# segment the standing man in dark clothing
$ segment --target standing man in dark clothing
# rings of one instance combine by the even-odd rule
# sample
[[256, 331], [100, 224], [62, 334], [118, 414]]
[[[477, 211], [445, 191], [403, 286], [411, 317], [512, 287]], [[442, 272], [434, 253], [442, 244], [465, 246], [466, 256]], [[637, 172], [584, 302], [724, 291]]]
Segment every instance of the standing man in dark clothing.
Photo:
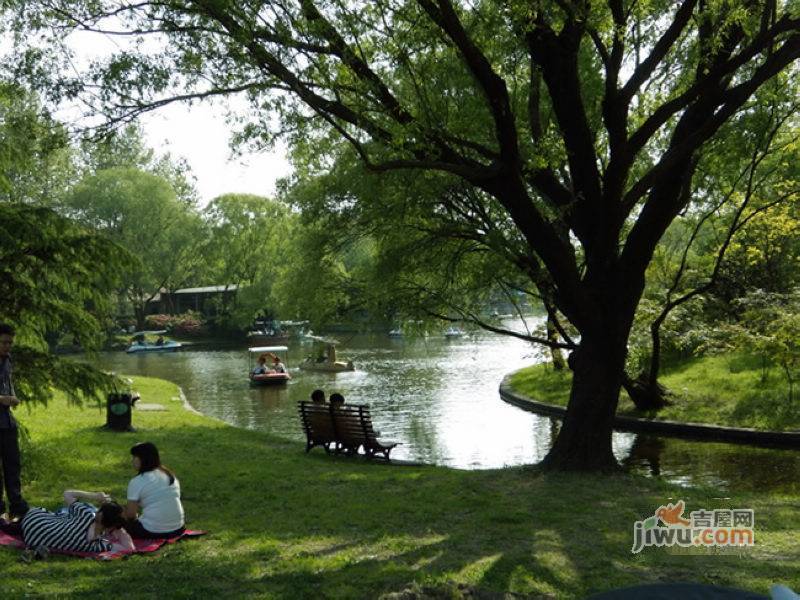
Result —
[[6, 324], [0, 323], [0, 460], [2, 467], [0, 474], [0, 515], [5, 511], [2, 490], [4, 482], [6, 495], [9, 503], [9, 512], [12, 517], [25, 515], [29, 507], [22, 496], [20, 479], [21, 465], [18, 441], [18, 429], [16, 421], [11, 412], [11, 408], [16, 407], [20, 402], [15, 393], [12, 381], [12, 377], [10, 353], [15, 334], [14, 328]]

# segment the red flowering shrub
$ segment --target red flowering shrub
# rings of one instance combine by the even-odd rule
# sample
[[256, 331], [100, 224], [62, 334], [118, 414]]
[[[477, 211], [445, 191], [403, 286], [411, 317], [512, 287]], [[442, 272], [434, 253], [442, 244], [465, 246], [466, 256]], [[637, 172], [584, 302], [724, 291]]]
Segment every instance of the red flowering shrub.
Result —
[[173, 323], [173, 331], [176, 335], [195, 336], [206, 334], [206, 329], [205, 324], [201, 315], [190, 311], [184, 314], [175, 316]]
[[170, 331], [171, 328], [173, 316], [164, 314], [155, 314], [153, 315], [149, 315], [145, 317], [145, 324], [149, 329], [160, 330], [165, 329]]
[[180, 336], [199, 336], [208, 333], [202, 316], [198, 313], [190, 311], [186, 313], [178, 315], [171, 315], [161, 314], [149, 315], [145, 318], [145, 322], [148, 328], [158, 330], [166, 330], [172, 334]]

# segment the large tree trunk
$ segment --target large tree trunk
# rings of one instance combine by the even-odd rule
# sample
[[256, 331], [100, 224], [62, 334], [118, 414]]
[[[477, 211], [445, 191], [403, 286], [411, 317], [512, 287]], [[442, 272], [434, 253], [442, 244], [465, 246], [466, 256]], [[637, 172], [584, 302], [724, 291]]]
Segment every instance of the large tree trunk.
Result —
[[620, 467], [613, 454], [611, 440], [613, 420], [616, 410], [624, 371], [625, 345], [613, 336], [596, 335], [592, 337], [584, 336], [577, 350], [570, 355], [569, 364], [573, 372], [572, 387], [568, 406], [561, 430], [555, 443], [542, 463], [542, 467], [549, 470], [615, 471]]
[[646, 371], [636, 378], [631, 378], [626, 374], [623, 378], [623, 386], [637, 409], [641, 411], [655, 411], [665, 407], [671, 404], [669, 397], [669, 391], [656, 380], [651, 379]]
[[661, 363], [661, 350], [660, 327], [668, 314], [669, 310], [664, 310], [661, 314], [651, 325], [652, 352], [650, 357], [648, 370], [633, 379], [626, 374], [623, 378], [623, 386], [637, 409], [641, 411], [656, 411], [671, 404], [669, 397], [669, 391], [662, 385], [658, 381]]

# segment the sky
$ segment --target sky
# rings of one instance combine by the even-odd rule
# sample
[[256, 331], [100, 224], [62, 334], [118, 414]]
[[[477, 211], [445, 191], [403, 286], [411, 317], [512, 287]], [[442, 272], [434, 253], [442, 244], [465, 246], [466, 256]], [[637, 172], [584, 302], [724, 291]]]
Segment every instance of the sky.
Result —
[[[190, 106], [183, 104], [171, 104], [143, 116], [138, 120], [144, 130], [148, 145], [159, 154], [169, 152], [175, 157], [183, 157], [189, 165], [194, 176], [201, 206], [222, 193], [249, 193], [266, 196], [274, 195], [276, 180], [291, 173], [285, 147], [277, 146], [270, 152], [246, 153], [234, 157], [229, 145], [230, 129], [225, 121], [225, 101], [217, 99], [214, 103], [204, 102]], [[94, 59], [123, 48], [120, 39], [94, 33], [74, 32], [64, 40], [75, 53], [73, 64], [80, 69]], [[242, 110], [241, 100], [232, 99], [237, 103], [238, 110]], [[65, 116], [70, 114], [70, 109], [66, 108]]]
[[180, 156], [186, 159], [194, 175], [201, 206], [222, 193], [249, 193], [266, 196], [274, 194], [276, 180], [292, 172], [283, 147], [276, 147], [272, 152], [251, 153], [233, 157], [229, 145], [230, 130], [225, 121], [224, 108], [216, 104], [176, 105], [164, 107], [142, 117], [140, 123], [144, 129], [148, 145], [160, 155], [168, 151], [174, 156]]

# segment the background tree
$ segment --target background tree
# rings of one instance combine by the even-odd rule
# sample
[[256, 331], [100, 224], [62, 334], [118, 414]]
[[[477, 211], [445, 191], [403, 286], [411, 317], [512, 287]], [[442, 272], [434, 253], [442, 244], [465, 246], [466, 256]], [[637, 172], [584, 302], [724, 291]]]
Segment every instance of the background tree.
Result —
[[374, 241], [364, 237], [348, 238], [340, 230], [333, 235], [326, 221], [306, 221], [295, 225], [292, 236], [287, 240], [286, 257], [275, 274], [275, 280], [270, 292], [277, 312], [290, 318], [310, 320], [312, 328], [319, 329], [329, 325], [346, 323], [358, 327], [363, 326], [365, 322], [386, 324], [396, 316], [396, 304], [383, 302], [391, 285], [389, 281], [380, 279], [377, 270]]
[[734, 302], [741, 317], [721, 324], [709, 331], [705, 350], [715, 354], [723, 351], [745, 353], [762, 357], [762, 381], [766, 380], [769, 365], [777, 365], [786, 379], [788, 387], [786, 408], [790, 411], [795, 410], [794, 401], [794, 386], [800, 373], [800, 290], [795, 289], [787, 293], [764, 292], [763, 290], [753, 290]]
[[160, 177], [168, 181], [178, 199], [188, 206], [195, 206], [198, 200], [194, 176], [184, 159], [172, 157], [169, 153], [159, 154], [147, 145], [142, 128], [134, 123], [127, 126], [106, 132], [102, 137], [84, 137], [81, 141], [81, 176], [88, 176], [103, 170], [117, 167], [138, 169]]
[[[304, 174], [315, 171], [307, 168], [317, 155], [306, 157], [299, 152], [294, 154], [298, 175], [286, 198], [300, 210], [306, 224], [316, 231], [304, 246], [309, 253], [307, 262], [325, 264], [330, 268], [325, 274], [314, 278], [314, 285], [326, 290], [329, 314], [341, 316], [348, 311], [368, 311], [378, 319], [438, 320], [470, 322], [490, 330], [532, 341], [548, 342], [544, 332], [510, 330], [489, 315], [488, 306], [497, 299], [513, 306], [520, 304], [519, 298], [537, 305], [542, 301], [529, 279], [520, 274], [511, 247], [523, 248], [512, 224], [502, 221], [502, 214], [492, 211], [491, 203], [469, 188], [444, 177], [409, 178], [403, 173], [374, 174], [367, 171], [348, 147], [328, 148], [326, 155], [338, 158], [327, 172], [317, 175]], [[519, 306], [516, 315], [525, 319]]]
[[[800, 55], [800, 20], [796, 3], [694, 0], [648, 2], [561, 0], [517, 3], [487, 0], [466, 6], [446, 0], [381, 1], [368, 6], [328, 0], [271, 3], [213, 0], [179, 3], [51, 0], [24, 6], [16, 26], [20, 42], [28, 29], [51, 26], [61, 40], [65, 27], [103, 30], [141, 37], [151, 33], [165, 43], [155, 50], [123, 51], [69, 81], [49, 87], [57, 93], [100, 85], [112, 125], [170, 101], [245, 92], [256, 110], [243, 134], [261, 143], [270, 142], [272, 116], [293, 141], [341, 137], [350, 143], [366, 166], [376, 171], [407, 169], [444, 173], [470, 187], [513, 227], [524, 244], [519, 268], [580, 333], [580, 343], [571, 356], [572, 388], [564, 424], [543, 466], [567, 469], [615, 469], [610, 434], [624, 372], [629, 334], [644, 286], [646, 269], [663, 234], [690, 201], [695, 173], [707, 144], [762, 85], [790, 66]], [[14, 64], [26, 69], [43, 50], [28, 47], [27, 56]]]
[[[788, 238], [797, 227], [797, 220], [791, 217], [800, 198], [796, 161], [800, 124], [796, 119], [797, 93], [785, 93], [795, 81], [782, 77], [764, 88], [736, 119], [727, 124], [699, 165], [695, 197], [682, 217], [672, 223], [659, 244], [649, 267], [645, 297], [659, 305], [648, 323], [650, 342], [645, 364], [640, 365], [642, 372], [636, 379], [626, 378], [624, 385], [637, 407], [643, 410], [657, 409], [664, 405], [666, 390], [658, 384], [662, 353], [662, 326], [672, 311], [690, 301], [713, 298], [733, 292], [730, 276], [742, 262], [738, 255], [743, 247], [750, 253], [761, 247], [778, 245], [789, 251]], [[786, 261], [782, 273], [778, 273], [780, 259], [776, 256], [770, 261], [771, 275], [778, 276], [771, 285], [791, 289], [793, 277]], [[735, 298], [759, 286], [767, 274], [766, 268], [736, 292]], [[758, 224], [774, 221], [775, 229], [769, 233]], [[684, 333], [691, 327], [690, 322], [684, 322]], [[753, 234], [765, 236], [759, 242]], [[760, 261], [762, 267], [767, 267], [766, 261]]]
[[226, 194], [212, 200], [203, 213], [210, 232], [207, 246], [203, 253], [209, 266], [208, 275], [219, 285], [238, 285], [240, 289], [233, 306], [220, 306], [221, 312], [228, 325], [240, 327], [248, 326], [259, 312], [265, 310], [270, 302], [272, 284], [286, 259], [286, 248], [290, 243], [292, 218], [286, 206], [264, 197], [246, 194]]
[[192, 278], [201, 265], [203, 258], [199, 250], [202, 240], [202, 223], [197, 213], [178, 199], [169, 182], [163, 178], [134, 168], [112, 167], [85, 178], [75, 186], [65, 203], [65, 209], [69, 215], [100, 232], [127, 250], [138, 259], [138, 264], [121, 274], [122, 287], [134, 311], [139, 329], [143, 329], [147, 303], [153, 300], [161, 290], [179, 288]]

